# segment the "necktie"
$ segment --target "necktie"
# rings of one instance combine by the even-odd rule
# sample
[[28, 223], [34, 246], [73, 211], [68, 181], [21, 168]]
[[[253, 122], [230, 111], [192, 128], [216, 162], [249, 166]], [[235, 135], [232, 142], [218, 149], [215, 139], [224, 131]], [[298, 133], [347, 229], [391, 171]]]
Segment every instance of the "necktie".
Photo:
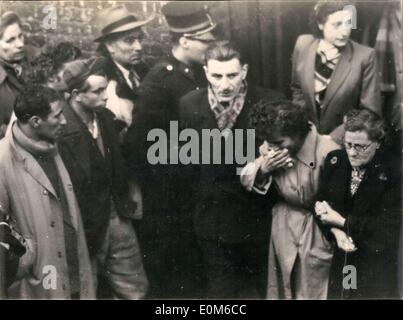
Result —
[[139, 77], [135, 71], [130, 71], [129, 74], [129, 79], [132, 85], [133, 90], [134, 89], [138, 87], [140, 83], [140, 79]]

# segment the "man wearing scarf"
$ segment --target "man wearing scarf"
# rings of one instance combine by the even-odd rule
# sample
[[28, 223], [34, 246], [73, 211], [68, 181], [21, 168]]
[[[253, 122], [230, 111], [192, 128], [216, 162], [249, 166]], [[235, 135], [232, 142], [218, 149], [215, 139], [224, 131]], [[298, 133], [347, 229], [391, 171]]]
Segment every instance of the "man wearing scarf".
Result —
[[243, 141], [233, 146], [233, 151], [246, 150], [246, 131], [249, 127], [248, 113], [256, 102], [263, 98], [278, 100], [282, 95], [276, 92], [247, 85], [246, 78], [248, 67], [237, 50], [227, 43], [218, 42], [207, 49], [204, 69], [209, 83], [208, 88], [192, 91], [182, 98], [180, 104], [180, 123], [181, 129], [191, 128], [196, 130], [201, 138], [203, 129], [219, 129], [221, 142], [219, 147], [214, 144], [211, 150], [201, 150], [200, 158], [204, 158], [207, 151], [211, 160], [221, 154], [221, 164], [194, 165], [186, 174], [188, 193], [192, 198], [190, 207], [194, 211], [192, 216], [194, 229], [190, 229], [194, 234], [201, 249], [204, 274], [206, 286], [205, 298], [263, 298], [267, 258], [267, 241], [269, 233], [267, 217], [261, 207], [266, 204], [243, 192], [239, 185], [237, 170], [243, 163], [226, 164], [226, 140], [230, 134], [234, 135], [234, 130], [238, 129], [243, 131]]
[[10, 217], [11, 223], [24, 239], [25, 253], [19, 261], [15, 276], [7, 291], [8, 298], [18, 299], [90, 299], [95, 297], [90, 261], [80, 213], [70, 177], [59, 154], [56, 142], [66, 122], [63, 113], [64, 99], [52, 89], [36, 85], [28, 85], [17, 98], [14, 110], [18, 120], [12, 124], [11, 133], [0, 142], [0, 210]]

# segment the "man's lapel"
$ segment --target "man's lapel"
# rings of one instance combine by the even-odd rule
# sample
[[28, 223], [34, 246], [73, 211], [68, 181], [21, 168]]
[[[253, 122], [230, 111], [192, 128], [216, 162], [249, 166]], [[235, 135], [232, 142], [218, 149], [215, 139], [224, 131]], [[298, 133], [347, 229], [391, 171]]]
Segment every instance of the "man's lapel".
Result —
[[25, 161], [24, 165], [25, 169], [39, 184], [43, 186], [46, 190], [43, 190], [44, 194], [51, 193], [55, 198], [59, 198], [55, 190], [39, 163], [34, 159], [34, 157], [27, 152], [25, 152]]
[[77, 164], [79, 164], [87, 176], [90, 176], [90, 157], [89, 153], [91, 140], [90, 141], [91, 136], [88, 130], [83, 123], [78, 117], [75, 113], [70, 105], [67, 105], [64, 110], [64, 114], [67, 122], [65, 129], [65, 133], [63, 137], [63, 141], [69, 149], [75, 159]]

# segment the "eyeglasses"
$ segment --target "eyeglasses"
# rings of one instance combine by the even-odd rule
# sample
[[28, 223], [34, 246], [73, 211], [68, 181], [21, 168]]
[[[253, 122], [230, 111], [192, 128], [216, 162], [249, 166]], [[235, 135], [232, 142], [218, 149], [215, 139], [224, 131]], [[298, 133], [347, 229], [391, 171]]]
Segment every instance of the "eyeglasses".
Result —
[[344, 144], [345, 148], [349, 150], [353, 148], [358, 152], [363, 152], [367, 151], [369, 147], [374, 143], [372, 142], [366, 145], [359, 144], [355, 144], [348, 142], [344, 142]]

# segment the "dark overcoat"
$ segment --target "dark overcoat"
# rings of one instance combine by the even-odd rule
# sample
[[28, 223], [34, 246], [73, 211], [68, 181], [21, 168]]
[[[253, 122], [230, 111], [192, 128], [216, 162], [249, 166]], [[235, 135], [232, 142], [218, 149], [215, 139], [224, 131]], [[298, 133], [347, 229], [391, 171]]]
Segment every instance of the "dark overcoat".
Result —
[[[366, 172], [364, 178], [354, 196], [350, 195], [351, 166], [345, 150], [337, 150], [328, 154], [321, 178], [319, 200], [326, 200], [332, 208], [341, 214], [346, 218], [345, 231], [353, 240], [358, 249], [353, 253], [346, 254], [340, 250], [336, 251], [333, 261], [330, 278], [329, 293], [330, 298], [350, 297], [355, 298], [397, 298], [397, 260], [401, 213], [401, 194], [400, 163], [389, 157], [382, 150], [378, 150], [371, 162], [366, 165]], [[342, 284], [343, 276], [342, 270], [345, 265], [353, 265], [357, 272], [357, 290], [343, 290]]]

